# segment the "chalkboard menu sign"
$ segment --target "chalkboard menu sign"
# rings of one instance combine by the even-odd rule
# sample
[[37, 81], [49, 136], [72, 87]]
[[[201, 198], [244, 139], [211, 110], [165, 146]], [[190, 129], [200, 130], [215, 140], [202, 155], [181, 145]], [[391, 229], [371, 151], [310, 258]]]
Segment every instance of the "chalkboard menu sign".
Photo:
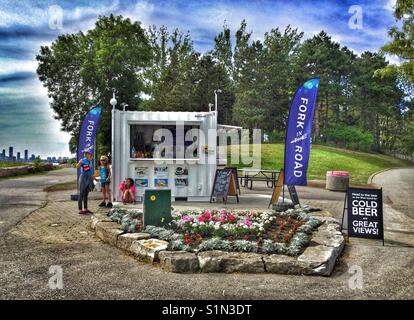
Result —
[[226, 169], [217, 169], [216, 172], [212, 191], [210, 199], [211, 203], [214, 196], [217, 200], [217, 198], [222, 198], [225, 203], [227, 203], [227, 199], [228, 195], [232, 196], [236, 196], [238, 202], [239, 202], [236, 183], [234, 175], [232, 169], [224, 168]]
[[293, 205], [299, 205], [300, 207], [300, 203], [298, 195], [296, 189], [294, 185], [289, 185], [287, 186], [290, 196], [290, 197], [293, 203]]
[[349, 237], [354, 237], [374, 239], [380, 239], [384, 240], [383, 227], [383, 214], [382, 193], [382, 189], [347, 188], [347, 211], [348, 233]]

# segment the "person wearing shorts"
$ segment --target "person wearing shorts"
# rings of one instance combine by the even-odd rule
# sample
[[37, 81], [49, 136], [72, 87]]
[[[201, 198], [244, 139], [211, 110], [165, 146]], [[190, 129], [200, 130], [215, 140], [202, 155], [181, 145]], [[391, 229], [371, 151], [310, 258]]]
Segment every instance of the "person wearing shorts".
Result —
[[111, 177], [111, 170], [109, 164], [108, 157], [104, 155], [100, 157], [99, 175], [100, 179], [99, 179], [101, 186], [103, 198], [103, 200], [99, 205], [99, 207], [103, 207], [112, 208], [111, 195], [109, 188], [110, 181]]

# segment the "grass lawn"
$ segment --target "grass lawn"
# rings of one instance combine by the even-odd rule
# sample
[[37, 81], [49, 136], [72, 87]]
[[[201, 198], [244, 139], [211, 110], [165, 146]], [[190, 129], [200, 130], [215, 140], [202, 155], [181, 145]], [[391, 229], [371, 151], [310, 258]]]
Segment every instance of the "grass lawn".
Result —
[[73, 181], [61, 183], [49, 186], [43, 189], [46, 192], [50, 192], [63, 191], [72, 190], [77, 188], [77, 182], [78, 181], [74, 180]]
[[21, 166], [28, 165], [28, 163], [16, 162], [0, 162], [0, 168], [10, 167]]
[[[309, 180], [325, 180], [326, 176], [326, 171], [335, 170], [348, 171], [350, 174], [350, 181], [355, 184], [366, 184], [370, 175], [378, 171], [389, 168], [404, 167], [414, 166], [413, 163], [388, 156], [380, 154], [366, 153], [331, 147], [316, 145], [312, 145], [307, 176]], [[268, 169], [277, 170], [283, 167], [284, 155], [284, 144], [262, 144], [261, 149], [261, 158], [262, 169]], [[239, 168], [244, 168], [250, 166], [242, 164], [231, 164]], [[229, 154], [228, 159], [228, 164], [232, 162]]]

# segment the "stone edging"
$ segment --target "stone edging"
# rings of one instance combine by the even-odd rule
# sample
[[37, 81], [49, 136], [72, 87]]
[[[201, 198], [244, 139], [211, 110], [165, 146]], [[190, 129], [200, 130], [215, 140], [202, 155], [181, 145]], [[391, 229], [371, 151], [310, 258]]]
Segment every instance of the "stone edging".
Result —
[[340, 229], [340, 225], [337, 219], [331, 217], [328, 211], [316, 212], [313, 216], [324, 223], [313, 233], [309, 246], [297, 257], [274, 254], [269, 255], [256, 253], [209, 251], [195, 253], [180, 251], [167, 251], [168, 242], [150, 237], [148, 233], [124, 233], [119, 229], [119, 225], [105, 216], [92, 215], [90, 227], [95, 231], [95, 235], [103, 241], [125, 251], [139, 260], [160, 266], [167, 271], [180, 273], [211, 272], [220, 272], [229, 273], [233, 272], [256, 273], [266, 273], [312, 275], [330, 276], [332, 272], [336, 262], [344, 247], [345, 241]]

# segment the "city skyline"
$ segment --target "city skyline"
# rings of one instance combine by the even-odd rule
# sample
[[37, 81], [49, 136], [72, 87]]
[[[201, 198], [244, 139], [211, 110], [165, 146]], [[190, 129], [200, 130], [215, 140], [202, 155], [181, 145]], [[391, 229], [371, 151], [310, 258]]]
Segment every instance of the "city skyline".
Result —
[[[1, 152], [0, 155], [0, 162], [32, 162], [37, 156], [39, 156], [32, 153], [29, 158], [29, 149], [27, 148], [23, 150], [23, 155], [21, 151], [16, 151], [19, 149], [15, 149], [14, 146], [10, 146], [6, 148], [4, 147], [0, 147]], [[65, 160], [69, 159], [69, 157], [63, 156], [54, 156], [50, 155], [45, 157], [41, 157], [41, 161], [42, 160], [49, 162], [56, 162], [61, 160]]]

